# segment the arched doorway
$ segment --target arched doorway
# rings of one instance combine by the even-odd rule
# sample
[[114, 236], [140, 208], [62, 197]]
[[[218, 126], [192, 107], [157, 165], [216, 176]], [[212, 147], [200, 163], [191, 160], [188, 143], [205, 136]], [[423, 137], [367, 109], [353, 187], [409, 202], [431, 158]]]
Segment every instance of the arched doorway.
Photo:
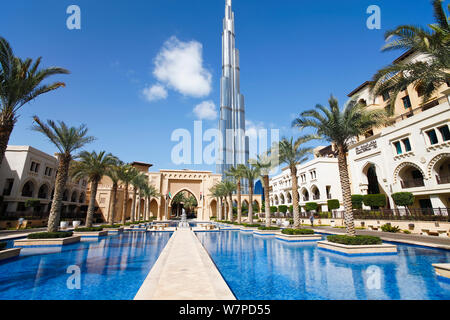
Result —
[[150, 213], [151, 217], [158, 217], [158, 207], [159, 209], [158, 203], [156, 199], [152, 199], [150, 202]]
[[368, 189], [367, 193], [370, 194], [379, 194], [380, 192], [380, 187], [379, 185], [377, 171], [375, 165], [371, 164], [365, 169], [365, 174], [367, 178], [368, 184]]
[[210, 217], [218, 217], [217, 205], [217, 201], [214, 199], [213, 199], [210, 204]]
[[186, 213], [188, 219], [193, 219], [197, 218], [197, 213], [198, 201], [194, 194], [186, 190], [182, 190], [173, 197], [171, 201], [170, 206], [171, 210], [169, 212], [172, 218], [181, 217], [183, 207], [185, 209]]

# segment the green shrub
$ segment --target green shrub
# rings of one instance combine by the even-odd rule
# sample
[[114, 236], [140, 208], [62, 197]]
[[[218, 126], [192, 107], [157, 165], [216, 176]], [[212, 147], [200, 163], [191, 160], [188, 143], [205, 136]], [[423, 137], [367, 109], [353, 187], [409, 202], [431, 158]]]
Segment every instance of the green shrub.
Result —
[[320, 214], [319, 212], [319, 217], [323, 219], [328, 219], [332, 218], [332, 213], [330, 212], [321, 212]]
[[77, 228], [76, 227], [75, 232], [98, 232], [103, 230], [103, 227], [79, 227], [81, 228]]
[[242, 225], [245, 227], [252, 228], [256, 228], [260, 226], [259, 224], [248, 224], [246, 223]]
[[277, 211], [277, 207], [275, 206], [271, 206], [270, 209], [271, 214], [272, 213], [276, 213]]
[[308, 211], [316, 211], [318, 208], [318, 204], [314, 202], [309, 202], [305, 204], [305, 210]]
[[40, 201], [36, 199], [28, 199], [30, 200], [26, 200], [25, 204], [24, 204], [26, 208], [34, 208], [39, 206], [40, 205]]
[[408, 230], [403, 230], [401, 231], [405, 234], [410, 234], [412, 233]]
[[327, 237], [327, 240], [330, 242], [342, 244], [347, 245], [373, 245], [382, 244], [382, 240], [378, 237], [370, 236], [363, 236], [359, 235], [354, 237], [345, 235], [332, 235]]
[[278, 227], [270, 227], [260, 226], [259, 225], [258, 230], [280, 230], [280, 228]]
[[123, 225], [119, 224], [116, 224], [112, 225], [103, 225], [102, 228], [119, 228]]
[[406, 207], [412, 205], [413, 205], [415, 198], [413, 194], [409, 192], [400, 192], [396, 193], [393, 193], [392, 196], [394, 202], [397, 206], [401, 206]]
[[73, 234], [73, 232], [42, 232], [40, 233], [33, 233], [28, 235], [28, 239], [49, 239], [64, 238], [71, 237]]
[[314, 231], [309, 229], [283, 229], [282, 232], [283, 234], [290, 235], [307, 235], [314, 234]]
[[294, 219], [289, 219], [290, 226], [291, 225], [295, 224], [294, 223]]
[[363, 197], [363, 201], [364, 205], [372, 207], [385, 207], [386, 205], [386, 196], [383, 194], [371, 194], [367, 195], [364, 195]]
[[290, 205], [289, 208], [289, 212], [292, 213], [293, 213], [293, 205]]
[[7, 244], [6, 242], [0, 242], [0, 251], [5, 249]]
[[278, 208], [279, 212], [284, 213], [286, 213], [288, 209], [289, 208], [285, 205], [282, 205], [278, 206]]
[[340, 203], [339, 200], [335, 199], [332, 199], [327, 201], [328, 209], [330, 211], [337, 209], [341, 208], [340, 207]]
[[351, 197], [352, 205], [353, 209], [362, 209], [363, 200], [364, 196], [362, 195], [352, 195]]
[[384, 232], [396, 233], [400, 232], [400, 228], [396, 226], [392, 226], [389, 224], [385, 224], [381, 226], [381, 230]]

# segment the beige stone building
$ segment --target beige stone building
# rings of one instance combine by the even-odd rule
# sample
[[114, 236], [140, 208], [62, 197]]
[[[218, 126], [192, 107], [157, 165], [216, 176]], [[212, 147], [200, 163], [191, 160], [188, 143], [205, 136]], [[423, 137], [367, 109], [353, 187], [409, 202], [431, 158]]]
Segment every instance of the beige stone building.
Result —
[[[196, 198], [198, 205], [196, 210], [197, 214], [197, 220], [202, 221], [208, 221], [212, 217], [217, 217], [221, 208], [224, 209], [217, 199], [211, 196], [209, 190], [223, 179], [220, 174], [215, 174], [209, 171], [175, 170], [161, 170], [158, 172], [149, 172], [151, 164], [140, 162], [133, 162], [131, 165], [148, 176], [149, 184], [154, 186], [162, 196], [150, 198], [149, 204], [138, 196], [136, 203], [136, 207], [137, 217], [144, 217], [148, 206], [149, 217], [155, 217], [159, 220], [168, 220], [175, 214], [175, 210], [172, 211], [172, 202], [175, 196], [183, 191], [191, 194]], [[99, 212], [107, 220], [111, 211], [112, 201], [112, 182], [109, 177], [104, 177], [100, 183], [98, 189], [96, 199]], [[129, 194], [128, 199], [124, 199], [124, 194], [123, 185], [120, 185], [117, 196], [117, 203], [115, 221], [120, 221], [123, 214], [123, 202], [127, 202], [125, 215], [127, 220], [130, 219], [132, 210], [133, 196], [133, 186], [129, 186]], [[262, 202], [261, 195], [254, 195], [254, 202], [260, 209]], [[249, 205], [248, 195], [242, 195], [241, 203]], [[167, 199], [169, 193], [171, 198]], [[236, 202], [236, 195], [233, 200]]]

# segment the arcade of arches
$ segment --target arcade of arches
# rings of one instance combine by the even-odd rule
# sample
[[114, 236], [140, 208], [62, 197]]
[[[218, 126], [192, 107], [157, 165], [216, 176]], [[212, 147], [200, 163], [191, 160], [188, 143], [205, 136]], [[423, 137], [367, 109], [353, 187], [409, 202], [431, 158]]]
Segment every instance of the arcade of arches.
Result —
[[[192, 211], [191, 217], [196, 217], [197, 220], [204, 221], [208, 221], [212, 217], [217, 217], [219, 208], [224, 209], [216, 198], [211, 197], [209, 190], [222, 179], [221, 175], [206, 171], [174, 170], [161, 170], [158, 172], [149, 172], [150, 164], [136, 162], [131, 164], [149, 177], [149, 183], [155, 187], [161, 195], [160, 197], [154, 197], [148, 200], [137, 197], [135, 204], [135, 219], [145, 218], [147, 212], [149, 217], [155, 217], [159, 220], [168, 220], [174, 217], [179, 213], [180, 207], [174, 200], [180, 193], [194, 198], [197, 205]], [[104, 177], [99, 185], [96, 200], [99, 210], [106, 221], [111, 211], [112, 201], [112, 182], [108, 177]], [[124, 196], [123, 186], [119, 186], [117, 197], [117, 201], [115, 221], [120, 221], [122, 216]], [[133, 202], [133, 187], [130, 186], [127, 202], [126, 219], [130, 219]], [[260, 209], [262, 202], [261, 195], [254, 195], [254, 204]], [[249, 203], [248, 195], [242, 195], [241, 200], [244, 205]], [[170, 194], [170, 199], [166, 196]]]

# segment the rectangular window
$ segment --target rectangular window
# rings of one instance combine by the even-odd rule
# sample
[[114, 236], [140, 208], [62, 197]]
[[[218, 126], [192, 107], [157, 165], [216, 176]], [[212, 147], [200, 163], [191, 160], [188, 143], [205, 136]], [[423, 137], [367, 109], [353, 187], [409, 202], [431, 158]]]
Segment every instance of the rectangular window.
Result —
[[400, 142], [395, 142], [394, 145], [396, 149], [396, 151], [398, 155], [402, 154], [402, 150]]
[[5, 183], [4, 190], [3, 189], [3, 194], [4, 196], [8, 196], [11, 195], [12, 190], [14, 182], [14, 179], [7, 179]]
[[412, 150], [411, 147], [410, 143], [409, 138], [402, 140], [406, 152], [410, 152]]
[[439, 127], [438, 129], [440, 132], [442, 136], [443, 140], [443, 141], [447, 141], [450, 140], [450, 132], [448, 126], [449, 125], [444, 125], [446, 126]]
[[437, 134], [436, 133], [434, 129], [432, 130], [426, 132], [426, 133], [429, 139], [431, 145], [437, 144], [438, 142]]
[[404, 107], [405, 107], [405, 109], [411, 108], [411, 102], [409, 96], [405, 96], [407, 97], [402, 98]]

